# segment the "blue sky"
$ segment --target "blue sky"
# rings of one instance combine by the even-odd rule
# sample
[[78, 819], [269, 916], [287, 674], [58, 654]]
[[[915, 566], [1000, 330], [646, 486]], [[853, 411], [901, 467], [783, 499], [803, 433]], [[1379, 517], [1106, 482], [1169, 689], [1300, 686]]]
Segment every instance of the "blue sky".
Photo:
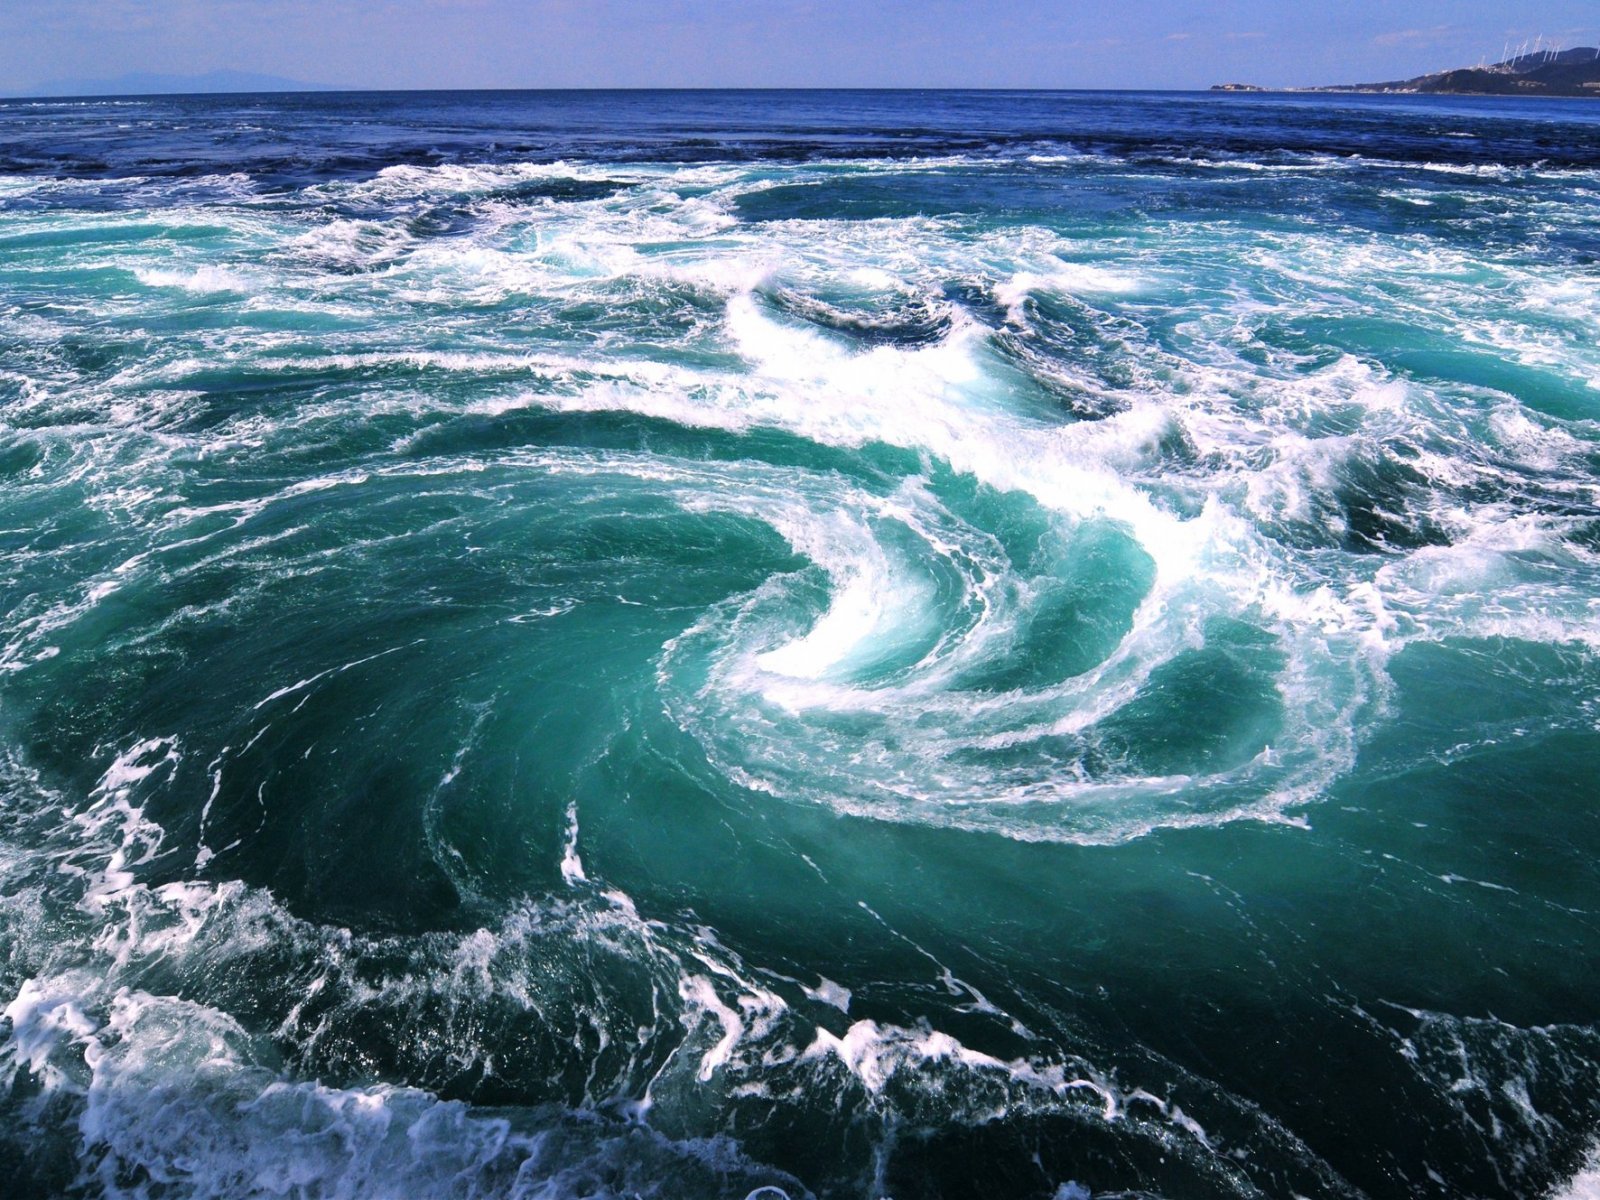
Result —
[[1201, 87], [1227, 79], [1284, 86], [1390, 79], [1498, 56], [1504, 44], [1541, 34], [1569, 45], [1600, 45], [1600, 0], [1218, 0], [1206, 4], [1159, 0], [430, 0], [0, 0], [0, 95], [49, 79], [111, 77], [129, 72], [194, 73], [225, 69], [267, 73], [349, 87], [770, 86]]

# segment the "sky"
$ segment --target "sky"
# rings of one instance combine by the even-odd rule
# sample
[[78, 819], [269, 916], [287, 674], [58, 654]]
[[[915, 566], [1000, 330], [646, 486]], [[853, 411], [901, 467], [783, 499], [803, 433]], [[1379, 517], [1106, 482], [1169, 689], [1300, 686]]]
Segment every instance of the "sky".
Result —
[[1278, 87], [1380, 81], [1499, 58], [1505, 45], [1540, 35], [1568, 46], [1600, 44], [1599, 0], [983, 0], [0, 0], [0, 94], [18, 94], [48, 80], [112, 78], [133, 72], [196, 74], [220, 70], [256, 72], [347, 88], [826, 86], [938, 87], [1201, 88], [1228, 80]]

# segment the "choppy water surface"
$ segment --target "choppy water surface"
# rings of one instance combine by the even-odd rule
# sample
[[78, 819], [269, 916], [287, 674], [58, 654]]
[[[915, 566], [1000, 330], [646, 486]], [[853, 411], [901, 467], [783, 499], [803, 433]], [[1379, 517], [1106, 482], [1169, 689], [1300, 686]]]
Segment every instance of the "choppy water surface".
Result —
[[1600, 108], [1578, 103], [1144, 96], [638, 93], [133, 100], [0, 104], [0, 1160], [11, 1195], [183, 1197], [1527, 1197], [1594, 1194], [1600, 1093]]

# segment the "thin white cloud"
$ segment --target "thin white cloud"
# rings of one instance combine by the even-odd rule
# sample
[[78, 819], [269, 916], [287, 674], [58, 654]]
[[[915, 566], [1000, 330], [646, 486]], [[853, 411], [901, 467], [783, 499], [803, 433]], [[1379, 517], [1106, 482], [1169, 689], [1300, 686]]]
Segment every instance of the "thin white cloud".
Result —
[[1445, 24], [1429, 28], [1417, 28], [1385, 32], [1372, 37], [1372, 44], [1382, 47], [1391, 47], [1421, 45], [1434, 45], [1451, 39], [1459, 32], [1456, 26]]

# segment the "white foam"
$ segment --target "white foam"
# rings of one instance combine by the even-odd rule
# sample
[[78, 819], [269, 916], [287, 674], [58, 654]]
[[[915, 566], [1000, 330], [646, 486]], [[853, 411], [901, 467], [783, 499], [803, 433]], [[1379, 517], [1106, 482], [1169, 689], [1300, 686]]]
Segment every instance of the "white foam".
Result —
[[571, 887], [588, 880], [578, 851], [578, 821], [576, 803], [569, 803], [567, 814], [567, 828], [560, 867], [562, 878]]
[[1069, 295], [1084, 293], [1126, 293], [1138, 290], [1143, 285], [1137, 277], [1092, 264], [1062, 262], [1042, 272], [1025, 271], [1016, 274], [995, 289], [995, 298], [1013, 312], [1013, 320], [1020, 320], [1018, 313], [1022, 304], [1030, 294], [1040, 291], [1056, 291]]
[[1551, 1195], [1550, 1200], [1600, 1200], [1600, 1146], [1590, 1151], [1583, 1166], [1568, 1180]]
[[880, 1093], [894, 1076], [904, 1071], [919, 1072], [937, 1064], [950, 1063], [979, 1073], [1000, 1075], [1029, 1088], [1043, 1090], [1060, 1097], [1081, 1091], [1096, 1097], [1105, 1120], [1114, 1120], [1122, 1107], [1121, 1096], [1104, 1080], [1076, 1074], [1061, 1065], [1042, 1065], [1021, 1060], [1006, 1062], [967, 1047], [950, 1035], [934, 1030], [911, 1030], [864, 1020], [853, 1023], [841, 1037], [819, 1027], [814, 1040], [801, 1056], [803, 1060], [835, 1059], [871, 1093]]
[[805, 987], [806, 994], [811, 998], [836, 1008], [841, 1012], [848, 1013], [852, 995], [852, 991], [824, 977], [815, 988]]
[[204, 264], [192, 269], [154, 268], [136, 267], [134, 273], [141, 283], [151, 288], [174, 288], [196, 293], [250, 293], [257, 287], [250, 278], [238, 271], [209, 264]]

